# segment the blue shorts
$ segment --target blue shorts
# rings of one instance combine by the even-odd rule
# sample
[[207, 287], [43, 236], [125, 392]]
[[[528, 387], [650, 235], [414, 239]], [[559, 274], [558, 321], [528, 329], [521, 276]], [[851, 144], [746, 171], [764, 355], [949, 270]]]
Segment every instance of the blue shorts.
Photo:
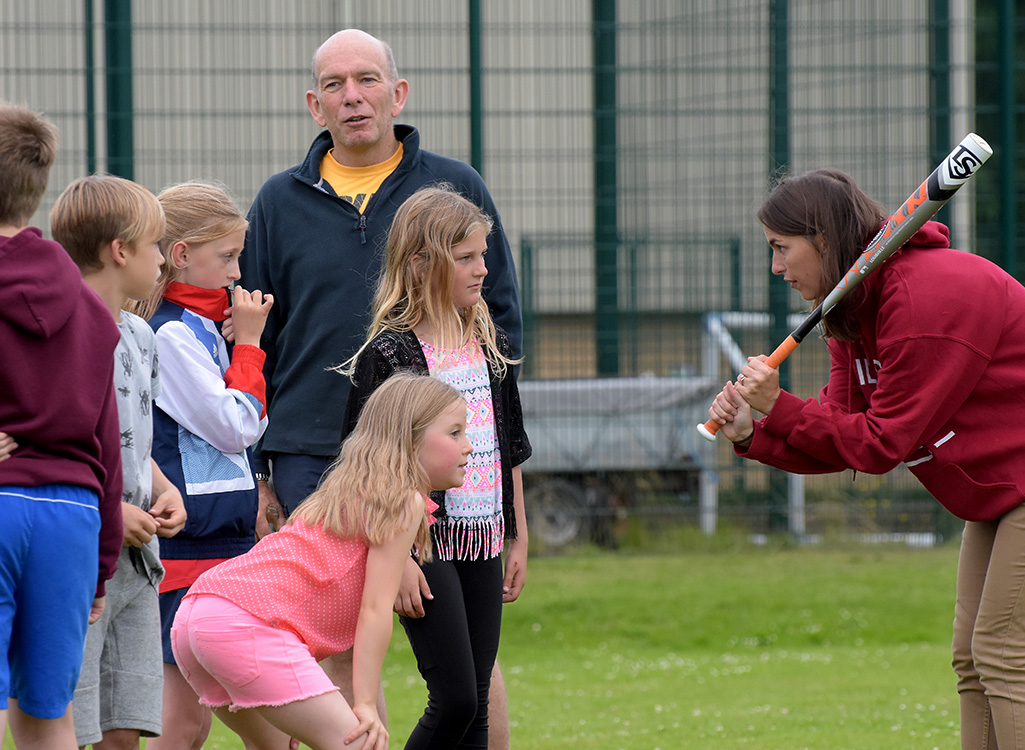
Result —
[[171, 630], [178, 610], [184, 597], [188, 592], [188, 586], [159, 594], [159, 604], [161, 627], [162, 659], [165, 664], [176, 665], [176, 661], [172, 648]]
[[89, 615], [98, 579], [100, 519], [97, 494], [84, 488], [64, 485], [33, 487], [0, 486], [0, 612], [0, 652], [9, 658], [0, 659], [0, 708], [7, 708], [8, 697], [16, 699], [20, 710], [39, 719], [54, 719], [65, 715], [80, 674]]

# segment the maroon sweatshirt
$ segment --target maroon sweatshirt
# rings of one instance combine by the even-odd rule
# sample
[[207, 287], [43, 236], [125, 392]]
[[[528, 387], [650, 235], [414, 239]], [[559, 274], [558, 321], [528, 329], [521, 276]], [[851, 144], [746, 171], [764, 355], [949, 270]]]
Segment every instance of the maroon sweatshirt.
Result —
[[[0, 466], [0, 486], [36, 486], [60, 484], [84, 487], [98, 493], [101, 519], [99, 575], [96, 596], [103, 596], [106, 582], [113, 575], [123, 540], [121, 509], [122, 479], [119, 424], [113, 382], [114, 352], [120, 335], [111, 313], [99, 296], [83, 282], [78, 267], [59, 244], [43, 239], [39, 229], [27, 228], [12, 238], [0, 237], [0, 430], [13, 436], [19, 447]], [[60, 554], [61, 539], [54, 538], [54, 554]]]
[[865, 281], [866, 299], [857, 312], [861, 325], [861, 339], [852, 343], [830, 341], [831, 373], [818, 398], [804, 400], [783, 391], [768, 417], [756, 423], [752, 445], [738, 454], [796, 473], [828, 473], [848, 468], [871, 474], [883, 474], [903, 462], [937, 500], [959, 518], [974, 521], [993, 520], [1025, 501], [1025, 287], [997, 266], [981, 257], [950, 249], [947, 227], [929, 221], [900, 251]]

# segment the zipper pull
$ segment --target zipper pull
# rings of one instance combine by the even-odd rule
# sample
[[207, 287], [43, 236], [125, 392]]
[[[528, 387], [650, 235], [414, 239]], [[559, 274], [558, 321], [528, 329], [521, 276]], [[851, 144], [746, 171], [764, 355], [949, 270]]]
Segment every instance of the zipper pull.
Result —
[[359, 223], [358, 227], [361, 234], [361, 244], [366, 244], [366, 230], [367, 226], [366, 219], [365, 215], [361, 214]]

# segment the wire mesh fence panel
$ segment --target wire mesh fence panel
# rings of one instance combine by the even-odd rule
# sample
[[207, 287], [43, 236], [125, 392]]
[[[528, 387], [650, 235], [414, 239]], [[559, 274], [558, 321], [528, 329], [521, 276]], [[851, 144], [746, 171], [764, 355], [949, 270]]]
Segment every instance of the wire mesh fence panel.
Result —
[[[734, 367], [729, 353], [758, 354], [775, 348], [763, 319], [732, 328], [710, 314], [769, 311], [768, 249], [754, 215], [773, 178], [769, 142], [772, 0], [701, 0], [468, 2], [464, 0], [345, 2], [328, 0], [123, 3], [127, 15], [115, 20], [104, 15], [116, 3], [0, 0], [0, 98], [27, 104], [52, 116], [61, 131], [61, 155], [35, 223], [46, 228], [49, 208], [66, 183], [91, 169], [108, 170], [109, 141], [110, 30], [119, 19], [130, 38], [134, 178], [154, 191], [184, 179], [217, 180], [229, 188], [245, 208], [268, 176], [300, 163], [318, 129], [306, 107], [313, 51], [335, 30], [358, 26], [390, 43], [411, 95], [398, 120], [418, 126], [424, 147], [469, 162], [479, 132], [480, 168], [499, 208], [519, 269], [525, 327], [523, 380], [527, 400], [553, 380], [572, 383], [581, 412], [562, 426], [569, 431], [604, 409], [592, 380], [622, 380], [634, 387], [631, 398], [674, 383], [692, 397], [651, 411], [651, 424], [694, 418]], [[999, 23], [993, 0], [913, 3], [795, 0], [787, 4], [787, 138], [792, 172], [828, 165], [845, 170], [886, 207], [896, 206], [976, 122], [996, 127], [1002, 104], [977, 99], [997, 72], [990, 47]], [[840, 527], [863, 533], [933, 531], [945, 522], [931, 510], [883, 512], [884, 505], [931, 508], [929, 497], [902, 469], [882, 478], [844, 475], [814, 478], [788, 489], [765, 469], [739, 461], [721, 444], [686, 449], [686, 459], [669, 466], [656, 452], [647, 465], [626, 467], [612, 459], [577, 470], [524, 467], [529, 490], [567, 498], [571, 517], [646, 518], [672, 509], [677, 519], [709, 529], [711, 516], [762, 531], [767, 511], [789, 513], [803, 492], [805, 533]], [[996, 249], [1000, 184], [994, 167], [943, 210], [958, 246], [1016, 259], [1022, 248]], [[809, 340], [788, 362], [791, 389], [803, 397], [815, 396], [829, 374], [824, 344]], [[603, 427], [612, 436], [628, 434], [625, 420]], [[470, 42], [479, 42], [481, 68], [475, 71]], [[561, 437], [585, 451], [584, 433]], [[784, 313], [803, 309], [795, 294]], [[481, 83], [479, 100], [471, 84], [477, 74]]]

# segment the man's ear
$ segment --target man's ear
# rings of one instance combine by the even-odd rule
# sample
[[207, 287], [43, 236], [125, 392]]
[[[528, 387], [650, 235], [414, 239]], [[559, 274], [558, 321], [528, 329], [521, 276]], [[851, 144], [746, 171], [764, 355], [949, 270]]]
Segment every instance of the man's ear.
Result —
[[177, 241], [172, 247], [170, 253], [170, 259], [175, 268], [182, 269], [188, 265], [189, 261], [189, 249], [187, 244], [183, 241]]
[[409, 92], [409, 85], [407, 80], [403, 79], [399, 79], [394, 85], [393, 102], [391, 113], [392, 118], [397, 118], [404, 108]]
[[321, 107], [316, 92], [309, 90], [306, 93], [306, 100], [307, 106], [312, 117], [319, 127], [326, 127], [327, 122], [322, 113]]

